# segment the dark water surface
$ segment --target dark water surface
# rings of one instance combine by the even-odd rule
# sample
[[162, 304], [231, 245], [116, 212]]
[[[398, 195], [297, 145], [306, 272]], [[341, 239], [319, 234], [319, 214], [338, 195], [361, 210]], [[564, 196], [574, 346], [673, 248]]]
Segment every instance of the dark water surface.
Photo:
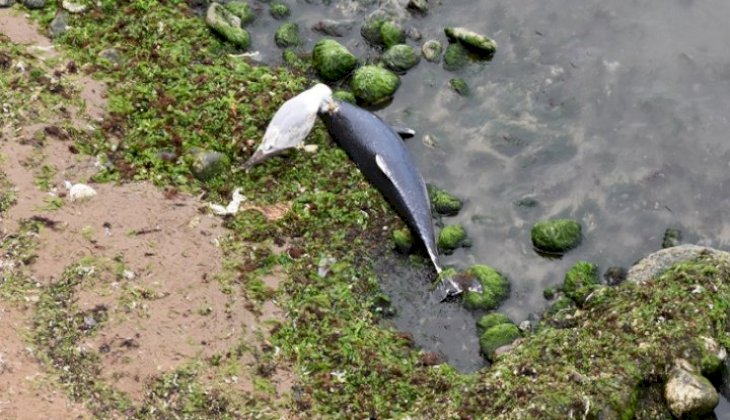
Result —
[[[548, 305], [541, 293], [549, 285], [561, 283], [566, 270], [579, 259], [598, 263], [602, 271], [611, 266], [627, 267], [646, 254], [660, 248], [665, 228], [681, 228], [686, 241], [728, 249], [730, 238], [730, 122], [727, 115], [730, 108], [730, 2], [725, 0], [606, 1], [590, 0], [488, 1], [431, 1], [429, 15], [404, 21], [422, 31], [423, 41], [409, 43], [417, 47], [428, 38], [446, 42], [443, 26], [463, 26], [496, 39], [499, 47], [493, 61], [469, 66], [457, 74], [448, 72], [440, 65], [423, 61], [406, 75], [391, 105], [377, 112], [387, 120], [417, 129], [418, 135], [407, 143], [426, 180], [467, 200], [461, 214], [444, 222], [464, 224], [475, 246], [443, 258], [444, 263], [464, 267], [477, 262], [491, 265], [511, 278], [512, 294], [500, 309], [518, 323]], [[421, 303], [424, 273], [411, 268], [386, 268], [382, 287], [391, 294], [400, 311], [396, 326], [411, 330], [421, 346], [442, 351], [459, 369], [472, 370], [484, 365], [476, 347], [475, 316], [455, 305], [433, 308]], [[359, 35], [362, 18], [371, 10], [357, 9], [352, 1], [333, 1], [331, 5], [299, 1], [290, 20], [299, 23], [310, 45], [322, 36], [307, 29], [321, 18], [356, 19], [353, 31], [341, 41], [360, 57], [374, 57]], [[584, 242], [560, 260], [542, 259], [531, 248], [530, 227], [535, 221], [557, 217], [571, 217], [583, 223]], [[448, 80], [458, 74], [471, 86], [472, 96], [464, 99], [448, 89]], [[264, 60], [276, 61], [272, 40], [254, 35], [254, 48], [269, 52]], [[525, 198], [537, 199], [538, 207], [522, 209], [513, 203]], [[260, 20], [260, 28], [275, 29], [271, 21]], [[422, 140], [427, 135], [437, 142], [431, 148]]]

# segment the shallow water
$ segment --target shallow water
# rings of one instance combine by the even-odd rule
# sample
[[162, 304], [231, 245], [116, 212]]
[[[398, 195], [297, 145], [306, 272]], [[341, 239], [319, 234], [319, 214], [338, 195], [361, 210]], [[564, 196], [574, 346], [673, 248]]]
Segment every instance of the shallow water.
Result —
[[[472, 96], [464, 99], [448, 89], [448, 80], [457, 74], [445, 71], [441, 65], [423, 61], [402, 78], [402, 85], [390, 106], [378, 112], [387, 120], [415, 128], [419, 133], [408, 144], [427, 182], [434, 183], [467, 200], [460, 215], [443, 221], [464, 224], [475, 246], [443, 258], [444, 263], [464, 267], [474, 263], [490, 264], [511, 278], [512, 294], [500, 309], [517, 322], [547, 307], [541, 291], [549, 285], [560, 283], [567, 269], [578, 259], [599, 263], [602, 272], [610, 266], [627, 267], [646, 254], [660, 248], [665, 228], [681, 228], [685, 241], [729, 249], [730, 223], [724, 216], [730, 207], [730, 120], [730, 52], [728, 48], [730, 3], [724, 0], [612, 1], [585, 0], [495, 1], [431, 1], [430, 14], [406, 21], [423, 33], [423, 41], [434, 38], [445, 42], [444, 25], [463, 26], [494, 38], [500, 47], [491, 63], [473, 64], [458, 74], [470, 84]], [[415, 340], [425, 347], [442, 351], [450, 362], [470, 371], [483, 365], [469, 332], [455, 326], [473, 324], [475, 315], [454, 307], [425, 309], [419, 299], [408, 297], [425, 273], [404, 268], [400, 275], [383, 276], [384, 288], [401, 308], [395, 322], [398, 328], [419, 330]], [[584, 239], [580, 246], [559, 260], [542, 258], [531, 249], [530, 228], [535, 221], [555, 217], [573, 217], [583, 224]], [[307, 29], [322, 18], [358, 20], [349, 36], [340, 40], [360, 57], [374, 57], [358, 33], [364, 11], [353, 11], [351, 1], [334, 2], [328, 7], [317, 1], [297, 2], [292, 10], [308, 42], [308, 49], [321, 36]], [[269, 18], [254, 23], [254, 48], [266, 52], [263, 59], [272, 63], [279, 60], [271, 39], [255, 33], [272, 33], [276, 25]], [[540, 203], [536, 208], [520, 208], [513, 203], [529, 196]], [[422, 140], [426, 134], [437, 140], [436, 147], [428, 147]]]

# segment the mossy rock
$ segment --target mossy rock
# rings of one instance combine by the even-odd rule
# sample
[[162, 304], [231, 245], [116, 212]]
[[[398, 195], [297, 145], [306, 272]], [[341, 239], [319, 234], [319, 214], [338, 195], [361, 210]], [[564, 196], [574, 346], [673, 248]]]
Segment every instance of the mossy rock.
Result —
[[307, 71], [311, 69], [311, 60], [305, 59], [301, 57], [297, 50], [293, 48], [286, 48], [282, 53], [282, 59], [289, 68], [294, 69], [301, 71]]
[[332, 82], [342, 79], [350, 73], [357, 66], [357, 58], [338, 42], [331, 39], [322, 39], [315, 44], [312, 55], [314, 67], [320, 77], [324, 80]]
[[682, 238], [682, 234], [681, 230], [673, 228], [667, 228], [664, 234], [662, 244], [662, 248], [668, 248], [677, 246], [681, 244]]
[[456, 216], [463, 207], [463, 202], [458, 198], [452, 195], [444, 190], [428, 184], [427, 188], [429, 197], [433, 210], [437, 213], [446, 216]]
[[543, 297], [547, 300], [553, 300], [562, 289], [562, 287], [560, 286], [555, 285], [547, 287], [543, 291]]
[[400, 253], [407, 254], [411, 251], [414, 245], [414, 239], [410, 230], [406, 228], [401, 229], [397, 229], [393, 231], [392, 235], [396, 250], [398, 250]]
[[291, 12], [289, 7], [286, 3], [280, 2], [275, 2], [270, 4], [269, 9], [271, 16], [275, 19], [280, 20], [285, 19], [290, 16]]
[[333, 93], [333, 97], [341, 101], [346, 102], [353, 104], [356, 104], [356, 99], [353, 93], [349, 91], [342, 90], [338, 90]]
[[437, 243], [439, 250], [447, 254], [462, 246], [468, 239], [465, 229], [460, 225], [446, 225], [439, 233]]
[[481, 309], [488, 310], [495, 309], [504, 299], [508, 297], [510, 287], [509, 282], [502, 274], [490, 267], [485, 265], [472, 265], [463, 275], [468, 278], [472, 278], [479, 282], [482, 287], [482, 292], [466, 290], [463, 299], [465, 306], [471, 309]]
[[568, 271], [565, 276], [563, 286], [563, 292], [568, 298], [572, 299], [579, 304], [583, 303], [587, 295], [591, 293], [595, 286], [599, 284], [599, 273], [597, 265], [586, 261], [578, 261]]
[[289, 22], [283, 24], [276, 30], [274, 38], [277, 46], [281, 48], [287, 48], [296, 47], [302, 45], [303, 41], [300, 34], [298, 24]]
[[485, 331], [495, 326], [500, 324], [513, 323], [505, 314], [497, 312], [492, 312], [484, 315], [477, 321], [477, 326]]
[[380, 33], [383, 45], [387, 48], [400, 44], [404, 43], [406, 39], [406, 33], [404, 29], [398, 24], [392, 21], [386, 20], [380, 27]]
[[497, 46], [496, 42], [484, 36], [465, 28], [457, 27], [447, 27], [444, 31], [448, 39], [453, 42], [457, 42], [476, 54], [479, 58], [488, 59], [492, 58], [496, 50]]
[[468, 51], [460, 44], [456, 43], [454, 44], [450, 44], [446, 49], [444, 55], [444, 68], [449, 71], [456, 71], [461, 69], [465, 67], [469, 62], [469, 58]]
[[357, 99], [367, 104], [374, 105], [390, 100], [400, 84], [400, 78], [394, 73], [386, 69], [377, 66], [367, 65], [356, 70], [351, 81], [353, 92]]
[[465, 97], [470, 95], [470, 91], [469, 87], [467, 83], [464, 79], [460, 78], [452, 78], [449, 82], [449, 87], [453, 90], [458, 94]]
[[251, 7], [249, 3], [245, 1], [232, 1], [224, 4], [224, 8], [239, 18], [241, 26], [247, 25], [251, 23], [255, 20], [256, 16]]
[[479, 341], [481, 351], [488, 359], [492, 360], [492, 356], [495, 350], [502, 346], [509, 345], [521, 336], [521, 334], [518, 327], [511, 323], [502, 323], [491, 327], [482, 334]]
[[421, 59], [414, 48], [405, 44], [399, 44], [391, 47], [383, 54], [381, 58], [383, 62], [387, 67], [396, 72], [405, 72], [418, 64]]
[[224, 39], [242, 49], [247, 49], [250, 45], [250, 35], [245, 29], [241, 28], [241, 19], [229, 11], [223, 6], [217, 3], [211, 3], [207, 10], [205, 20], [207, 25]]
[[437, 40], [427, 40], [422, 46], [421, 51], [424, 59], [430, 62], [438, 63], [441, 59], [441, 56], [443, 52], [443, 46], [441, 42]]
[[383, 46], [382, 36], [380, 31], [385, 19], [377, 17], [379, 18], [370, 18], [366, 20], [361, 28], [360, 32], [362, 36], [370, 45], [377, 46]]
[[562, 254], [573, 248], [579, 244], [581, 239], [581, 226], [578, 222], [568, 219], [552, 219], [554, 220], [541, 221], [532, 226], [531, 233], [532, 245], [540, 252], [556, 254]]

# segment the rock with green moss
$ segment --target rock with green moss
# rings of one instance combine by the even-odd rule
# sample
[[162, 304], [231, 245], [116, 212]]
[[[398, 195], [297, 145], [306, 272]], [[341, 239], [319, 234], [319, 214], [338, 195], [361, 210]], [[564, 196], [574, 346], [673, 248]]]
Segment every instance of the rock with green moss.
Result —
[[698, 349], [701, 355], [700, 364], [700, 370], [703, 375], [711, 376], [716, 374], [720, 371], [727, 359], [727, 351], [724, 346], [720, 345], [714, 338], [706, 336], [700, 336], [695, 340], [697, 349]]
[[665, 231], [662, 244], [662, 248], [667, 248], [677, 246], [681, 244], [682, 238], [682, 234], [681, 230], [673, 228], [667, 228]]
[[455, 43], [447, 46], [444, 55], [444, 68], [449, 71], [455, 71], [459, 70], [463, 68], [469, 63], [469, 59], [468, 52], [461, 44]]
[[394, 73], [386, 69], [372, 65], [367, 65], [357, 69], [354, 74], [351, 83], [354, 94], [358, 100], [366, 104], [374, 105], [382, 103], [391, 99], [400, 84], [400, 78]]
[[393, 71], [401, 73], [406, 71], [417, 65], [420, 60], [419, 56], [414, 48], [405, 44], [398, 44], [389, 48], [381, 57], [384, 64]]
[[336, 81], [341, 79], [348, 75], [357, 66], [357, 58], [338, 42], [331, 39], [322, 39], [315, 44], [312, 55], [314, 67], [321, 78], [326, 81]]
[[468, 85], [466, 81], [462, 78], [452, 78], [449, 82], [450, 88], [454, 90], [458, 94], [462, 96], [470, 96], [470, 90]]
[[395, 45], [404, 43], [406, 39], [406, 31], [397, 23], [383, 16], [372, 16], [366, 20], [361, 29], [361, 34], [369, 44], [379, 47], [385, 46], [387, 48]]
[[481, 286], [481, 291], [466, 290], [463, 299], [465, 306], [471, 309], [477, 309], [490, 310], [498, 307], [501, 302], [508, 297], [510, 286], [508, 281], [502, 274], [490, 267], [485, 265], [473, 265], [463, 275], [461, 283], [468, 283], [473, 280], [478, 282]]
[[283, 24], [276, 30], [274, 38], [277, 46], [281, 48], [287, 48], [296, 47], [302, 45], [303, 41], [300, 34], [298, 24], [289, 22]]
[[543, 297], [547, 300], [553, 300], [561, 290], [561, 286], [555, 285], [547, 287], [543, 291]]
[[194, 148], [190, 150], [192, 159], [191, 169], [194, 176], [201, 181], [207, 181], [220, 174], [224, 173], [230, 169], [230, 160], [227, 155], [214, 151], [209, 151], [197, 148]]
[[251, 23], [255, 20], [256, 16], [251, 7], [249, 3], [245, 1], [239, 1], [238, 0], [229, 2], [224, 5], [225, 9], [227, 10], [239, 18], [242, 26], [244, 26]]
[[250, 35], [245, 29], [241, 28], [241, 19], [229, 11], [219, 3], [211, 3], [208, 8], [206, 14], [206, 23], [212, 30], [231, 43], [242, 49], [247, 49], [250, 45]]
[[519, 328], [515, 325], [511, 323], [502, 323], [493, 326], [485, 331], [481, 336], [479, 340], [480, 347], [482, 352], [488, 359], [492, 360], [494, 351], [503, 346], [511, 344], [513, 342], [521, 336]]
[[387, 20], [380, 27], [380, 33], [383, 45], [387, 48], [389, 48], [395, 45], [404, 43], [406, 39], [406, 32], [401, 25], [393, 21]]
[[457, 27], [447, 27], [444, 31], [448, 39], [453, 42], [457, 42], [476, 54], [479, 58], [489, 59], [495, 54], [497, 46], [496, 42], [484, 36], [465, 28]]
[[563, 286], [563, 293], [568, 297], [580, 304], [584, 302], [586, 296], [592, 292], [595, 286], [599, 284], [599, 273], [597, 265], [586, 261], [578, 261], [568, 271], [565, 276]]
[[422, 46], [421, 51], [423, 56], [427, 61], [437, 63], [441, 60], [441, 55], [443, 52], [443, 47], [441, 42], [437, 40], [427, 40]]
[[291, 13], [289, 6], [285, 3], [281, 2], [272, 2], [269, 7], [269, 11], [271, 15], [274, 19], [281, 20], [287, 18]]
[[286, 48], [282, 53], [282, 59], [289, 68], [298, 70], [303, 71], [308, 71], [311, 67], [311, 60], [306, 59], [301, 57], [298, 51], [293, 48]]
[[456, 216], [463, 207], [463, 202], [458, 198], [452, 195], [444, 190], [429, 184], [427, 187], [429, 197], [433, 210], [437, 213], [446, 216]]
[[356, 98], [352, 92], [344, 90], [338, 90], [333, 93], [333, 97], [341, 101], [346, 102], [353, 104], [356, 104]]
[[407, 254], [412, 250], [414, 243], [414, 239], [411, 232], [408, 228], [394, 230], [392, 234], [395, 247], [400, 253]]
[[552, 219], [554, 220], [541, 221], [532, 226], [531, 233], [531, 237], [533, 245], [539, 252], [561, 255], [579, 244], [581, 239], [581, 225], [576, 221], [569, 219]]
[[492, 312], [484, 315], [477, 321], [477, 326], [483, 330], [487, 330], [494, 326], [501, 324], [509, 323], [513, 323], [505, 314], [497, 312]]
[[446, 225], [439, 233], [437, 243], [439, 250], [447, 254], [451, 253], [456, 249], [462, 246], [467, 240], [467, 235], [465, 229], [460, 225]]

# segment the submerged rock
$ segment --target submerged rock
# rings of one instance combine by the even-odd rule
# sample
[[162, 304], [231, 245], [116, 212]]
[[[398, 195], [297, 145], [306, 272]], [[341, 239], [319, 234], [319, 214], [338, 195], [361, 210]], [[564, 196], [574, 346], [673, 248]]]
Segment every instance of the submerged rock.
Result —
[[465, 229], [460, 225], [446, 225], [439, 233], [437, 243], [439, 250], [445, 254], [449, 254], [466, 243], [468, 238]]
[[347, 102], [352, 104], [356, 104], [356, 99], [353, 93], [349, 91], [342, 90], [338, 90], [333, 93], [333, 97], [341, 101]]
[[681, 244], [682, 238], [682, 234], [681, 230], [673, 228], [667, 228], [665, 231], [662, 244], [662, 248], [667, 248], [677, 246]]
[[207, 9], [205, 21], [208, 26], [226, 40], [243, 49], [247, 49], [250, 45], [250, 35], [245, 29], [241, 28], [241, 19], [229, 11], [219, 3], [211, 3]]
[[299, 26], [295, 23], [288, 22], [283, 24], [276, 30], [274, 38], [277, 46], [281, 48], [286, 48], [295, 47], [303, 44], [303, 41], [300, 35]]
[[280, 2], [275, 2], [270, 4], [269, 10], [271, 15], [274, 19], [281, 20], [286, 18], [290, 16], [291, 12], [290, 8], [286, 3]]
[[618, 266], [612, 266], [605, 271], [603, 275], [604, 281], [607, 286], [616, 286], [622, 283], [626, 280], [627, 276], [627, 271], [625, 268]]
[[484, 36], [465, 28], [457, 27], [447, 27], [444, 31], [448, 39], [453, 42], [457, 42], [476, 54], [480, 58], [488, 59], [492, 57], [496, 51], [497, 46], [496, 42]]
[[400, 73], [405, 72], [418, 64], [420, 58], [413, 47], [405, 44], [399, 44], [391, 47], [383, 54], [382, 59], [385, 65], [392, 70]]
[[519, 328], [515, 325], [511, 323], [501, 323], [503, 324], [498, 324], [486, 330], [481, 336], [479, 342], [482, 353], [490, 360], [494, 360], [493, 355], [496, 350], [501, 347], [510, 344], [522, 336], [521, 335]]
[[467, 83], [464, 79], [460, 78], [453, 78], [449, 80], [449, 86], [458, 94], [462, 96], [470, 96], [470, 91], [469, 87]]
[[675, 417], [682, 418], [698, 418], [704, 415], [710, 414], [719, 402], [719, 395], [710, 381], [706, 378], [700, 375], [692, 365], [685, 360], [681, 359], [676, 359], [675, 365], [672, 369], [666, 382], [664, 395], [670, 410]]
[[531, 228], [531, 237], [533, 245], [539, 252], [558, 254], [562, 254], [573, 248], [579, 244], [581, 239], [581, 226], [578, 222], [568, 219], [556, 219], [538, 222]]
[[322, 39], [315, 44], [312, 55], [314, 67], [321, 78], [327, 81], [336, 81], [341, 79], [348, 75], [357, 65], [357, 58], [338, 42], [331, 39]]
[[437, 213], [446, 216], [456, 216], [463, 207], [463, 202], [458, 198], [439, 188], [432, 185], [427, 185], [427, 189], [429, 197], [433, 210]]
[[587, 297], [599, 283], [598, 265], [584, 261], [577, 261], [570, 269], [565, 276], [562, 290], [565, 295], [579, 304], [583, 303]]
[[490, 267], [485, 265], [474, 265], [461, 275], [469, 281], [475, 279], [482, 287], [481, 291], [466, 290], [463, 299], [465, 306], [472, 309], [479, 309], [488, 310], [496, 308], [508, 296], [510, 287], [507, 279], [497, 271]]
[[404, 43], [406, 39], [406, 32], [401, 25], [391, 20], [378, 16], [374, 16], [367, 19], [361, 29], [361, 34], [367, 42], [374, 46], [384, 46], [388, 48], [395, 45]]
[[441, 42], [436, 40], [427, 40], [422, 46], [421, 50], [422, 54], [427, 61], [437, 63], [441, 60], [441, 55], [443, 51], [443, 47]]
[[367, 65], [356, 70], [353, 76], [351, 83], [354, 94], [358, 100], [371, 105], [376, 105], [389, 100], [394, 94], [400, 84], [400, 79], [396, 74], [386, 69], [377, 66]]
[[352, 29], [356, 21], [350, 20], [336, 20], [326, 19], [318, 22], [312, 26], [312, 30], [329, 36], [336, 37], [343, 37], [349, 33]]
[[427, 0], [409, 0], [407, 6], [408, 9], [421, 14], [427, 14], [428, 10], [428, 4]]

